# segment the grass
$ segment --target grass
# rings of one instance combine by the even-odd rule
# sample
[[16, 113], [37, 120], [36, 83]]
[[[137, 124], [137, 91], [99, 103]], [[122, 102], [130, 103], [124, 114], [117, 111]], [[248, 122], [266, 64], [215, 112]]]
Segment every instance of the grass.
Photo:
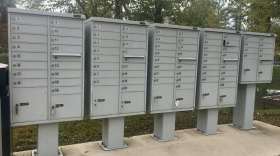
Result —
[[8, 64], [8, 53], [1, 53], [0, 56], [0, 63]]

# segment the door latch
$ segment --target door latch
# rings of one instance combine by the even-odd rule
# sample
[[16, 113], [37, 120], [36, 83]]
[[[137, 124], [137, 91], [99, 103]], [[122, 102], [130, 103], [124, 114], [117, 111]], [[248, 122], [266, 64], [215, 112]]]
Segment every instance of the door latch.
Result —
[[203, 95], [202, 93], [202, 98], [203, 100], [205, 96], [209, 96], [209, 93], [205, 93]]
[[56, 113], [55, 112], [55, 106], [52, 106], [52, 114]]
[[250, 71], [250, 69], [244, 69], [244, 74], [248, 71]]
[[225, 95], [221, 95], [220, 97], [220, 101], [221, 100], [227, 96]]
[[15, 105], [16, 113], [17, 115], [18, 113], [18, 109], [19, 105], [17, 104]]
[[162, 99], [162, 96], [157, 96], [155, 97], [154, 98], [154, 104], [157, 105], [157, 99]]

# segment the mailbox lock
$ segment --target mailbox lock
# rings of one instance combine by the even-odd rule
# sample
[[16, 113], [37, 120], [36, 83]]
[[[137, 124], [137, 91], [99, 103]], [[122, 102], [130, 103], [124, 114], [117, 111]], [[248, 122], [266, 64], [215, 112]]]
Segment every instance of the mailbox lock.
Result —
[[209, 96], [211, 94], [207, 93], [205, 93], [202, 95], [202, 99], [204, 99], [205, 96]]
[[17, 115], [18, 113], [18, 109], [19, 105], [17, 104], [15, 105], [16, 113]]

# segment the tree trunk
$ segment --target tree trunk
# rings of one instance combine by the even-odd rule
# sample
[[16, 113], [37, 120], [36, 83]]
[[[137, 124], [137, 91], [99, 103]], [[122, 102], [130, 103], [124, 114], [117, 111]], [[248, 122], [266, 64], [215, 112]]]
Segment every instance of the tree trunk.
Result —
[[155, 18], [154, 23], [163, 23], [162, 8], [160, 0], [155, 0]]
[[267, 33], [269, 33], [271, 28], [271, 17], [267, 17]]
[[122, 10], [122, 6], [120, 0], [116, 0], [115, 5], [115, 18], [117, 19], [121, 19], [122, 17], [121, 16]]
[[127, 7], [125, 1], [126, 0], [122, 0], [122, 4], [127, 15], [128, 19], [128, 20], [132, 20], [132, 17], [130, 11]]

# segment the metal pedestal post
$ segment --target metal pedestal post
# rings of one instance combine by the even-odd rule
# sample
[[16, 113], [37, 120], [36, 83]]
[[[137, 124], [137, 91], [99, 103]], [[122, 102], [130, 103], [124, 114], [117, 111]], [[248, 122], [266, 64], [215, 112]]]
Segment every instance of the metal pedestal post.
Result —
[[32, 156], [63, 156], [62, 152], [61, 151], [59, 147], [58, 149], [58, 137], [59, 123], [51, 123], [47, 124], [41, 124], [37, 125], [37, 150], [33, 150], [32, 152]]
[[11, 135], [10, 118], [10, 113], [9, 96], [0, 96], [0, 107], [1, 111], [0, 112], [0, 156], [6, 156], [10, 155], [12, 156], [12, 140]]
[[230, 124], [233, 126], [243, 130], [254, 129], [253, 124], [254, 108], [255, 100], [256, 84], [242, 84], [244, 85], [239, 85], [238, 88], [237, 103], [234, 109], [233, 114], [233, 124]]
[[127, 146], [124, 142], [124, 117], [118, 117], [114, 118], [109, 118], [103, 119], [102, 134], [102, 141], [97, 142], [101, 145], [102, 149], [106, 151], [111, 150], [123, 148], [126, 148]]
[[175, 140], [179, 138], [176, 138], [175, 135], [175, 123], [176, 113], [174, 112], [170, 113], [165, 113], [155, 114], [154, 117], [154, 134], [151, 135], [152, 137], [158, 141], [162, 142]]
[[193, 130], [195, 130], [203, 134], [204, 135], [210, 135], [219, 134], [219, 132], [217, 132], [218, 118], [218, 108], [214, 108], [216, 109], [208, 109], [198, 110], [197, 119], [197, 128]]

